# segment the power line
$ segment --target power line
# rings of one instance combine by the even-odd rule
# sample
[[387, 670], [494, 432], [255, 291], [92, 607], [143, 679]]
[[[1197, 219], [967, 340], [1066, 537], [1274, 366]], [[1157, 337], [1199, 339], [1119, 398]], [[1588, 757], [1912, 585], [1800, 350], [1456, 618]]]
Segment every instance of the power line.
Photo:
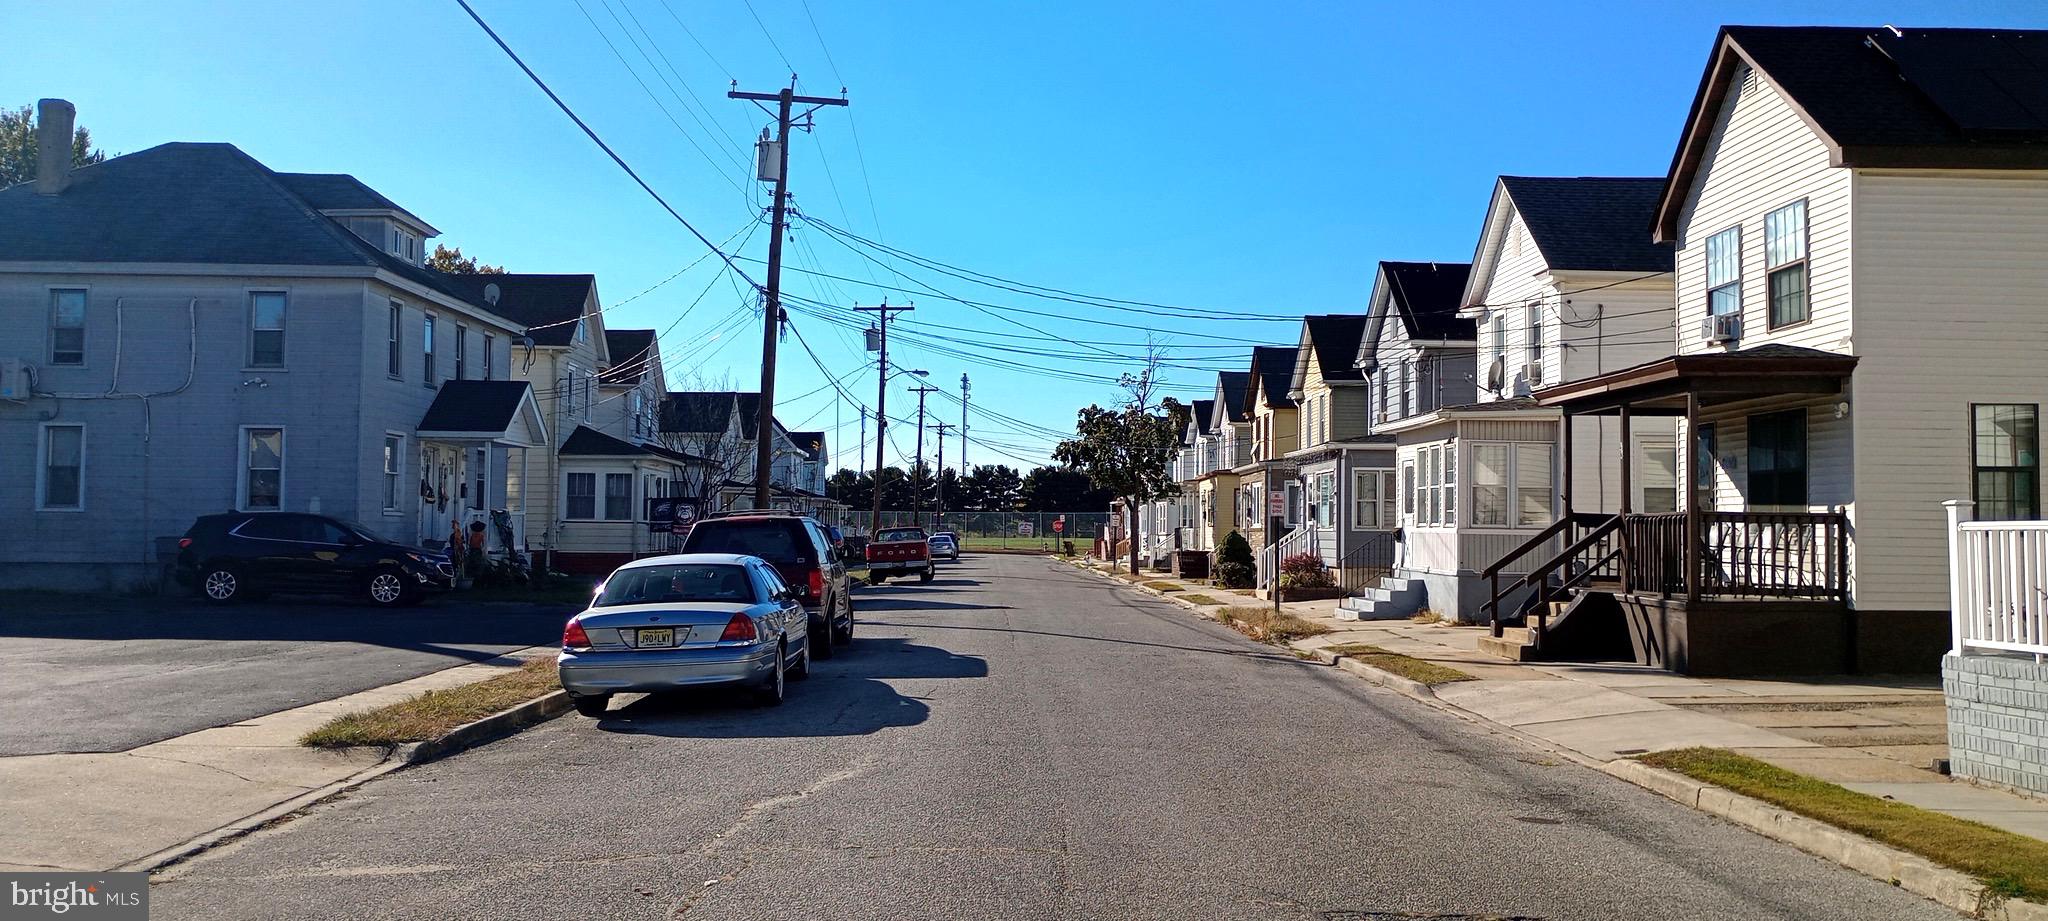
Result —
[[[676, 129], [691, 145], [714, 169], [721, 179], [744, 196], [748, 196], [748, 190], [740, 183], [736, 182], [725, 172], [727, 167], [714, 160], [698, 141], [674, 117], [672, 113], [641, 77], [638, 71], [626, 59], [609, 37], [598, 25], [580, 0], [575, 0], [575, 4], [617, 59], [627, 70], [648, 97]], [[667, 78], [662, 76], [657, 69], [657, 78], [667, 84]], [[675, 91], [671, 84], [670, 90], [673, 95]], [[640, 47], [635, 43], [636, 51]], [[641, 50], [642, 57], [647, 56]], [[613, 14], [615, 22], [618, 18]], [[623, 23], [619, 24], [623, 31]], [[650, 67], [653, 62], [649, 59]], [[607, 3], [608, 13], [610, 9]]]
[[745, 6], [767, 39], [787, 68], [794, 74], [795, 68], [774, 38], [754, 7], [750, 0], [742, 0]]

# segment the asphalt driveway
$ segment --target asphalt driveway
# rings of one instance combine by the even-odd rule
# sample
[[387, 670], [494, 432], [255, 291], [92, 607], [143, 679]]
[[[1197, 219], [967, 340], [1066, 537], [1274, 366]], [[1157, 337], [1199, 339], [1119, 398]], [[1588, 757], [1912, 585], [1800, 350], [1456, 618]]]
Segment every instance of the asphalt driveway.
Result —
[[562, 622], [572, 612], [562, 605], [479, 604], [441, 598], [412, 609], [384, 611], [318, 599], [276, 599], [221, 609], [189, 599], [106, 598], [29, 595], [0, 600], [0, 755], [120, 751], [183, 734], [340, 696], [558, 639]]

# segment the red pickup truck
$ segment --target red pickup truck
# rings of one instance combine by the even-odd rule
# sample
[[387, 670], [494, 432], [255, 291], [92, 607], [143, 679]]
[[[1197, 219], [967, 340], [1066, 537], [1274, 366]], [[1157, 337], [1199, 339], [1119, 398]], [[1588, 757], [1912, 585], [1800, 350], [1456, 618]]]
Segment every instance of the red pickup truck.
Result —
[[880, 529], [865, 547], [865, 555], [869, 570], [868, 582], [874, 585], [882, 584], [888, 576], [917, 574], [920, 582], [929, 583], [935, 578], [935, 565], [930, 557], [928, 537], [924, 529], [917, 527]]

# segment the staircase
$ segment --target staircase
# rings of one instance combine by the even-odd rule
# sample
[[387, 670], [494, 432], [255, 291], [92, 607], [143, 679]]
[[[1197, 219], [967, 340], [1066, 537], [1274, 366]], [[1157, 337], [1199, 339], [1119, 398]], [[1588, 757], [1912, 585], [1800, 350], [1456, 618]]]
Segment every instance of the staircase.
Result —
[[[1625, 536], [1621, 516], [1571, 515], [1561, 519], [1506, 555], [1481, 574], [1492, 586], [1492, 599], [1482, 606], [1491, 624], [1490, 635], [1479, 639], [1480, 650], [1514, 661], [1561, 658], [1608, 659], [1626, 630], [1612, 592], [1618, 585]], [[1532, 590], [1513, 612], [1505, 610], [1509, 600], [1525, 587]], [[1526, 568], [1525, 576], [1503, 578], [1504, 569]], [[1559, 542], [1564, 549], [1552, 553]]]
[[1339, 603], [1334, 616], [1339, 620], [1348, 621], [1391, 620], [1411, 618], [1420, 610], [1426, 598], [1422, 580], [1383, 576], [1376, 585], [1359, 588]]

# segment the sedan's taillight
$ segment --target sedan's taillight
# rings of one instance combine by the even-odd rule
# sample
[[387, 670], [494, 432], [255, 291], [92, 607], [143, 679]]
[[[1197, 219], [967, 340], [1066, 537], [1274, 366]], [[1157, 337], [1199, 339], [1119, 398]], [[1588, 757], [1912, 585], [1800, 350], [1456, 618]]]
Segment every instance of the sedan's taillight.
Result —
[[572, 618], [565, 627], [562, 639], [562, 646], [573, 648], [587, 648], [593, 646], [588, 635], [580, 621]]
[[735, 614], [727, 624], [720, 638], [720, 642], [753, 642], [757, 640], [758, 636], [755, 626], [751, 618], [744, 614]]

